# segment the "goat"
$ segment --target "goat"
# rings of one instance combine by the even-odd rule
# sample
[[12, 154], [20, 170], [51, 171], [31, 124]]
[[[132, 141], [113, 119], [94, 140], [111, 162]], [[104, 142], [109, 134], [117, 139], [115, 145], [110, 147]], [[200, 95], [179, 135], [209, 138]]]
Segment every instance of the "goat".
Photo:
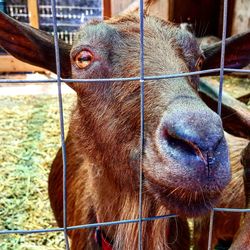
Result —
[[[244, 218], [243, 223], [243, 224], [239, 230], [236, 235], [233, 243], [230, 248], [230, 250], [245, 249], [249, 249], [250, 245], [250, 213], [247, 213]], [[246, 198], [246, 207], [250, 209], [250, 142], [247, 147], [243, 150], [242, 155], [243, 155], [242, 159], [242, 163], [244, 166], [244, 179]]]
[[[139, 18], [134, 14], [114, 17], [105, 21], [92, 21], [81, 28], [72, 47], [59, 40], [61, 75], [66, 78], [82, 79], [103, 78], [103, 83], [67, 83], [77, 94], [77, 102], [73, 111], [66, 141], [67, 171], [67, 198], [68, 226], [91, 223], [138, 218], [140, 139], [140, 85], [139, 81], [117, 82], [106, 82], [105, 78], [139, 76], [139, 55], [140, 51], [139, 34]], [[221, 193], [229, 183], [231, 178], [228, 149], [220, 117], [205, 105], [198, 94], [199, 76], [145, 81], [145, 146], [143, 156], [143, 217], [176, 213], [180, 216], [174, 219], [143, 222], [142, 241], [144, 249], [189, 249], [190, 244], [189, 231], [186, 217], [198, 216], [207, 212], [219, 201]], [[192, 34], [169, 22], [145, 15], [144, 19], [145, 67], [145, 75], [149, 76], [207, 69], [219, 66], [220, 44], [201, 50]], [[55, 56], [53, 37], [41, 31], [20, 23], [0, 13], [0, 45], [15, 57], [24, 61], [56, 72]], [[52, 208], [59, 227], [63, 225], [62, 184], [62, 153], [61, 148], [54, 159], [49, 177], [49, 195]], [[114, 249], [136, 249], [138, 245], [138, 223], [131, 223], [112, 226], [101, 230], [112, 243]], [[240, 68], [249, 63], [250, 42], [250, 33], [246, 33], [228, 40], [225, 65]], [[79, 230], [68, 231], [72, 249], [97, 249], [98, 246], [94, 238], [94, 230]], [[238, 45], [237, 56], [231, 48]]]

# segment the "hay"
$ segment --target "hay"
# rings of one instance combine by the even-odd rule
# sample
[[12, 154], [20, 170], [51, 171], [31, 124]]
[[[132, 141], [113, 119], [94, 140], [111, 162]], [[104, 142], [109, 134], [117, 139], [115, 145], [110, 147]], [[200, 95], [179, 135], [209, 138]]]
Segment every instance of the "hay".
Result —
[[[225, 75], [224, 77], [223, 90], [227, 92], [232, 96], [235, 98], [238, 98], [245, 95], [250, 93], [250, 78], [241, 78], [230, 75]], [[206, 79], [210, 83], [216, 86], [219, 86], [219, 78], [218, 76], [214, 76], [212, 77], [204, 77], [204, 79]]]
[[[48, 175], [51, 163], [60, 145], [60, 131], [58, 105], [58, 101], [56, 96], [39, 96], [0, 97], [0, 170], [0, 230], [27, 229], [27, 230], [56, 227], [56, 224], [49, 203], [47, 191], [47, 183]], [[47, 249], [65, 249], [63, 237], [63, 233], [47, 233], [45, 234], [15, 235], [0, 235], [0, 249], [5, 250], [14, 249], [18, 250]], [[64, 95], [65, 129], [67, 131], [70, 110], [74, 99], [74, 95]]]
[[243, 78], [233, 77], [229, 75], [228, 75], [224, 77], [225, 80], [224, 85], [224, 89], [234, 97], [237, 98], [246, 94], [249, 94], [250, 92], [250, 79], [249, 77]]

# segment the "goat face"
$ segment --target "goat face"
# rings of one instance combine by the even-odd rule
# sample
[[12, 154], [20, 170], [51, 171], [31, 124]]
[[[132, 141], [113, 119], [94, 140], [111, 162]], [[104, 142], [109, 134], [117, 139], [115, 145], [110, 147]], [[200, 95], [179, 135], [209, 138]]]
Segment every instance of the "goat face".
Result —
[[[177, 78], [145, 81], [145, 101], [144, 105], [145, 123], [145, 145], [143, 157], [144, 188], [154, 197], [162, 202], [166, 207], [175, 212], [190, 216], [197, 215], [211, 208], [217, 200], [222, 189], [226, 186], [230, 179], [230, 172], [228, 152], [220, 117], [206, 106], [200, 99], [197, 93], [198, 78], [194, 76]], [[135, 81], [125, 82], [107, 82], [101, 83], [75, 83], [71, 85], [78, 94], [78, 107], [73, 117], [72, 123], [78, 124], [74, 132], [78, 134], [79, 143], [87, 156], [95, 165], [104, 167], [119, 185], [125, 188], [129, 185], [138, 190], [139, 181], [138, 176], [140, 164], [140, 83]], [[139, 19], [133, 16], [126, 16], [104, 22], [92, 22], [81, 29], [71, 51], [72, 77], [78, 79], [132, 77], [140, 75], [140, 41]], [[194, 71], [198, 63], [203, 59], [203, 55], [194, 38], [190, 33], [171, 24], [163, 22], [153, 17], [145, 17], [144, 43], [145, 75], [149, 76]]]
[[[189, 216], [197, 215], [210, 209], [218, 198], [221, 191], [230, 180], [230, 172], [227, 147], [224, 137], [221, 121], [218, 115], [211, 111], [200, 99], [197, 93], [198, 77], [197, 76], [145, 81], [144, 125], [145, 123], [143, 160], [142, 164], [144, 176], [144, 190], [172, 211]], [[140, 83], [135, 81], [123, 82], [109, 82], [105, 80], [101, 83], [67, 83], [77, 92], [78, 98], [76, 108], [71, 118], [70, 134], [77, 146], [78, 153], [82, 153], [85, 158], [92, 162], [90, 171], [95, 171], [100, 175], [104, 170], [112, 184], [122, 190], [138, 193], [140, 161]], [[140, 72], [140, 65], [139, 20], [137, 16], [116, 17], [104, 22], [93, 22], [86, 25], [79, 32], [73, 47], [59, 40], [60, 59], [62, 76], [66, 78], [71, 77], [78, 79], [91, 78], [131, 77], [138, 76]], [[192, 35], [188, 32], [173, 25], [152, 17], [145, 17], [144, 43], [145, 75], [149, 76], [194, 71], [199, 66], [203, 69], [210, 69], [219, 66], [220, 50], [220, 43], [208, 47], [201, 51]], [[53, 37], [41, 31], [20, 23], [0, 12], [0, 45], [14, 56], [21, 60], [56, 72], [54, 45]], [[228, 39], [226, 43], [225, 66], [240, 68], [250, 63], [250, 47], [250, 31]], [[237, 46], [237, 56], [233, 50]], [[199, 64], [204, 58], [204, 64]]]

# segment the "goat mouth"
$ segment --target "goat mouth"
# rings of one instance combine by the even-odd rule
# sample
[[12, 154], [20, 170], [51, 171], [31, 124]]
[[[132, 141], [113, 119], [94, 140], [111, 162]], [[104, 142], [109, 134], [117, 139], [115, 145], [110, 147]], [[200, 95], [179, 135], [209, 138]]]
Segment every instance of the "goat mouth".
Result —
[[[227, 167], [223, 168], [223, 166], [218, 167], [219, 171], [214, 170], [207, 167], [207, 171], [204, 171], [204, 167], [202, 165], [199, 170], [196, 165], [196, 171], [193, 171], [188, 168], [183, 170], [182, 166], [177, 166], [177, 172], [175, 168], [173, 172], [165, 170], [166, 172], [161, 171], [158, 175], [152, 175], [152, 172], [144, 171], [144, 184], [147, 190], [156, 200], [164, 205], [170, 211], [186, 217], [194, 217], [199, 216], [208, 212], [217, 204], [222, 192], [231, 179], [231, 174]], [[162, 168], [162, 165], [157, 169]]]
[[164, 205], [168, 209], [172, 212], [177, 214], [181, 216], [190, 217], [194, 217], [199, 216], [208, 212], [215, 206], [221, 194], [222, 190], [215, 185], [210, 186], [206, 186], [197, 190], [190, 191], [180, 186], [174, 187], [164, 186], [154, 180], [149, 178], [145, 178], [145, 185], [148, 191], [156, 200]]
[[217, 203], [222, 191], [227, 185], [231, 179], [231, 175], [227, 145], [224, 138], [223, 138], [215, 149], [211, 153], [195, 148], [192, 144], [191, 148], [186, 142], [184, 145], [175, 145], [175, 147], [167, 144], [163, 151], [153, 143], [148, 143], [143, 166], [145, 181], [145, 185], [150, 194], [172, 212], [176, 212], [177, 214], [189, 217], [199, 216], [200, 215], [208, 212]]

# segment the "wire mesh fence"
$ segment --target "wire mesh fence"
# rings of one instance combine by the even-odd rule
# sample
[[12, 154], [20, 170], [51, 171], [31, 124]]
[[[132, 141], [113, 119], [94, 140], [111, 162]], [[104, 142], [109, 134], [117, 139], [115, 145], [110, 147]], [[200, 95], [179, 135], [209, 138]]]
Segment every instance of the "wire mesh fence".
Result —
[[[58, 40], [58, 27], [57, 14], [58, 10], [62, 13], [64, 6], [57, 8], [56, 0], [51, 0], [51, 6], [41, 7], [42, 17], [48, 15], [50, 16], [53, 28], [55, 47], [57, 79], [48, 80], [36, 80], [18, 80], [0, 79], [0, 83], [23, 83], [46, 82], [50, 83], [57, 82], [58, 86], [59, 109], [60, 113], [61, 140], [63, 160], [63, 227], [48, 229], [24, 230], [4, 230], [0, 231], [0, 235], [9, 234], [27, 234], [38, 233], [63, 232], [66, 246], [66, 249], [70, 249], [70, 246], [67, 234], [68, 231], [79, 229], [86, 229], [102, 227], [106, 227], [114, 225], [129, 223], [139, 223], [138, 238], [139, 240], [138, 249], [143, 249], [142, 240], [142, 223], [146, 221], [158, 220], [176, 217], [177, 215], [173, 214], [169, 214], [162, 216], [157, 216], [146, 218], [142, 218], [143, 182], [143, 168], [142, 168], [144, 148], [144, 85], [145, 81], [183, 77], [211, 73], [220, 73], [220, 82], [218, 104], [218, 114], [221, 115], [222, 96], [223, 88], [223, 77], [225, 72], [235, 72], [250, 73], [250, 70], [242, 70], [238, 69], [224, 68], [225, 52], [225, 46], [227, 23], [228, 1], [224, 0], [223, 17], [223, 26], [222, 43], [220, 68], [185, 73], [171, 74], [156, 76], [146, 76], [144, 70], [144, 10], [144, 4], [143, 0], [139, 0], [140, 32], [140, 74], [138, 77], [128, 78], [105, 78], [105, 82], [126, 81], [140, 81], [140, 104], [141, 120], [140, 143], [140, 181], [139, 192], [140, 196], [138, 201], [139, 205], [138, 217], [130, 220], [124, 220], [80, 225], [72, 226], [68, 226], [67, 221], [67, 187], [66, 183], [67, 177], [67, 165], [65, 141], [64, 122], [63, 105], [61, 87], [62, 82], [70, 83], [75, 82], [84, 84], [85, 83], [102, 83], [104, 79], [65, 79], [61, 77], [60, 58]], [[250, 209], [214, 208], [211, 214], [210, 219], [209, 236], [208, 249], [211, 249], [214, 215], [217, 211], [243, 213], [244, 212], [250, 212]], [[45, 12], [49, 9], [49, 13]], [[25, 12], [24, 10], [20, 15]]]

